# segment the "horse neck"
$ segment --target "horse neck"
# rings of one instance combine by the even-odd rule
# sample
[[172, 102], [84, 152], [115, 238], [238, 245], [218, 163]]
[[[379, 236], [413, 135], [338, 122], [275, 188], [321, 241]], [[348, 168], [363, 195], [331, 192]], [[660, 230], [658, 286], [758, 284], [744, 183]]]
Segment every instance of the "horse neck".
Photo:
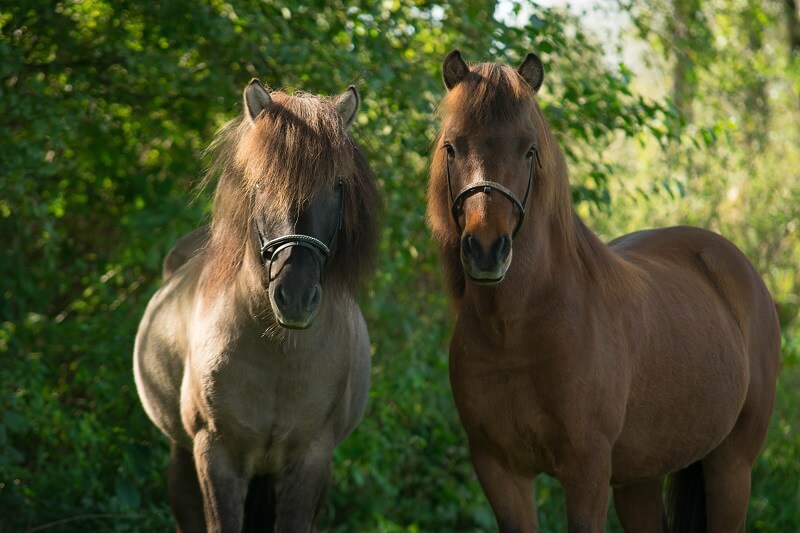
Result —
[[514, 243], [512, 263], [504, 281], [494, 286], [480, 286], [468, 281], [464, 301], [471, 306], [477, 316], [490, 317], [499, 324], [527, 324], [540, 318], [560, 315], [559, 308], [576, 308], [597, 295], [615, 299], [629, 290], [628, 265], [611, 251], [581, 220], [569, 205], [566, 212], [554, 215], [547, 221], [532, 220], [523, 227]]

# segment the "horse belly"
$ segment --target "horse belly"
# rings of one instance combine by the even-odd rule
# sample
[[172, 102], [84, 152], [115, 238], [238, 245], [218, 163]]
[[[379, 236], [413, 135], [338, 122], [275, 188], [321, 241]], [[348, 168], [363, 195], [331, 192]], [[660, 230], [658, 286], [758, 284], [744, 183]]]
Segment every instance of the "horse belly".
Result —
[[[624, 425], [613, 449], [612, 466], [614, 483], [622, 483], [661, 476], [683, 468], [703, 457], [720, 444], [731, 431], [739, 418], [747, 394], [749, 374], [745, 349], [741, 343], [713, 344], [696, 337], [685, 337], [683, 346], [663, 351], [662, 357], [651, 359], [652, 367], [634, 378], [627, 404]], [[682, 359], [678, 355], [692, 352], [694, 357]], [[734, 330], [722, 337], [739, 338]]]

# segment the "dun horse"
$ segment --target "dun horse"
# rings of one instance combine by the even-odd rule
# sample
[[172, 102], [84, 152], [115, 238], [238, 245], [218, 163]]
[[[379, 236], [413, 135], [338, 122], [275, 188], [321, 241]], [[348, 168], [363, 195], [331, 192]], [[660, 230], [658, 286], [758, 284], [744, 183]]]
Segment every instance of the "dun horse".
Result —
[[348, 129], [360, 103], [354, 86], [332, 99], [268, 91], [255, 79], [244, 90], [244, 115], [223, 128], [212, 146], [216, 161], [210, 174], [219, 176], [210, 228], [203, 228], [181, 240], [165, 262], [165, 282], [150, 302], [139, 327], [134, 350], [134, 369], [138, 391], [146, 412], [171, 443], [168, 483], [169, 501], [180, 530], [238, 532], [243, 530], [311, 531], [330, 483], [333, 448], [353, 430], [364, 412], [370, 373], [370, 348], [366, 324], [352, 294], [372, 269], [376, 244], [378, 199], [375, 179]]
[[[765, 438], [772, 408], [779, 355], [779, 326], [771, 297], [752, 265], [730, 242], [711, 232], [689, 227], [639, 231], [604, 245], [573, 212], [565, 160], [535, 98], [545, 73], [539, 57], [530, 53], [518, 69], [491, 63], [468, 66], [456, 50], [443, 61], [443, 80], [448, 91], [442, 103], [441, 131], [435, 142], [428, 202], [429, 223], [440, 250], [458, 315], [450, 347], [450, 378], [459, 416], [466, 431], [473, 465], [502, 532], [538, 530], [532, 482], [542, 472], [558, 479], [564, 490], [569, 531], [603, 532], [610, 486], [620, 521], [628, 532], [661, 532], [670, 525], [674, 531], [704, 530], [724, 532], [743, 531], [749, 498], [751, 468]], [[672, 473], [674, 477], [669, 517], [662, 499], [662, 481]]]

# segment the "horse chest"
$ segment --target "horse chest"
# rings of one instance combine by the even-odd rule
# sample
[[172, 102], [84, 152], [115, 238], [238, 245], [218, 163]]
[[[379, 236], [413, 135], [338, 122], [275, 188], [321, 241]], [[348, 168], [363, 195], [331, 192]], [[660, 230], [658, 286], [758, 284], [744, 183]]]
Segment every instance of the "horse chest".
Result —
[[215, 427], [222, 433], [234, 435], [249, 442], [250, 447], [261, 449], [280, 447], [282, 443], [307, 440], [316, 433], [320, 433], [330, 423], [329, 416], [347, 378], [319, 358], [313, 351], [286, 354], [263, 350], [250, 352], [241, 349], [236, 353], [228, 354], [224, 352], [209, 359], [196, 370], [197, 374], [191, 382], [196, 384], [195, 400], [188, 406], [197, 412], [202, 424]]
[[517, 472], [534, 475], [540, 472], [552, 472], [554, 468], [558, 422], [557, 418], [540, 396], [541, 389], [535, 377], [524, 371], [495, 371], [451, 363], [451, 380], [453, 393], [461, 420], [469, 437], [471, 445], [478, 445], [490, 450]]

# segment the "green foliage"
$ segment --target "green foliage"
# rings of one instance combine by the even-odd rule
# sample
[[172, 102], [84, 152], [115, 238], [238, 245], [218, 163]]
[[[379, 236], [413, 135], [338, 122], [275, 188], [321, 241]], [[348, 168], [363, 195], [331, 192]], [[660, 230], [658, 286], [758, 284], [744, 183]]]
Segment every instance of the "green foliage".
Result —
[[[198, 197], [192, 187], [203, 169], [203, 150], [217, 127], [240, 112], [240, 91], [253, 75], [269, 86], [335, 95], [351, 82], [361, 87], [363, 105], [355, 126], [379, 178], [386, 207], [378, 271], [362, 303], [370, 328], [374, 351], [370, 403], [363, 423], [336, 452], [334, 492], [321, 526], [330, 531], [452, 531], [493, 530], [495, 521], [474, 477], [449, 389], [446, 357], [452, 317], [424, 218], [429, 148], [437, 130], [435, 110], [443, 91], [439, 73], [441, 57], [457, 46], [470, 61], [497, 60], [518, 64], [530, 49], [542, 56], [547, 72], [541, 99], [571, 163], [575, 199], [588, 212], [609, 212], [611, 175], [619, 169], [606, 152], [619, 138], [650, 139], [661, 147], [674, 138], [674, 111], [633, 91], [631, 70], [604, 62], [600, 47], [563, 11], [511, 2], [511, 13], [525, 14], [523, 25], [495, 20], [495, 2], [471, 0], [443, 5], [428, 2], [334, 3], [320, 1], [146, 2], [95, 0], [53, 2], [32, 0], [0, 7], [0, 367], [0, 530], [84, 530], [146, 531], [171, 529], [172, 520], [166, 505], [167, 442], [145, 416], [136, 395], [131, 368], [132, 341], [144, 306], [157, 287], [161, 260], [178, 237], [204, 222], [208, 194]], [[774, 471], [775, 482], [755, 494], [756, 522], [775, 515], [797, 490], [788, 477], [797, 470], [796, 416], [784, 391], [776, 428], [782, 436], [759, 463], [758, 477]], [[537, 486], [542, 529], [564, 529], [563, 497], [557, 483], [543, 478]], [[755, 241], [770, 233], [775, 221], [766, 216], [751, 227]]]
[[784, 336], [783, 342], [784, 346], [783, 365], [778, 380], [779, 385], [776, 398], [775, 409], [767, 443], [757, 461], [753, 472], [753, 491], [751, 499], [749, 521], [753, 531], [770, 532], [778, 532], [796, 529], [800, 521], [796, 506], [786, 503], [800, 501], [800, 478], [796, 475], [800, 470], [800, 406], [796, 398], [796, 392], [800, 386], [800, 343], [795, 335], [794, 339]]

